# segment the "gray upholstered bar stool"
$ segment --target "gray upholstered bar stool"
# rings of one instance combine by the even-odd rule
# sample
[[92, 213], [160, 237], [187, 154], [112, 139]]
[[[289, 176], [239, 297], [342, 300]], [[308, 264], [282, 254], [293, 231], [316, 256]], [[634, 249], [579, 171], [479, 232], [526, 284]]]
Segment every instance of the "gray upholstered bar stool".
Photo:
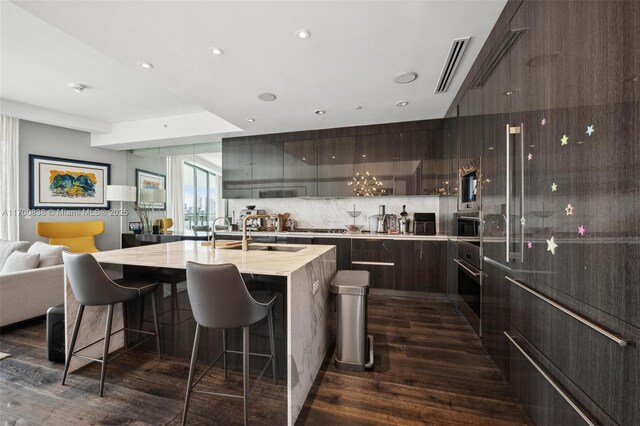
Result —
[[[110, 337], [114, 334], [123, 330], [145, 334], [149, 336], [116, 356], [112, 360], [142, 344], [151, 338], [155, 336], [158, 353], [161, 357], [160, 345], [157, 301], [155, 291], [159, 283], [153, 281], [131, 280], [121, 279], [114, 281], [109, 278], [100, 265], [90, 253], [73, 253], [63, 252], [63, 258], [66, 274], [79, 307], [66, 360], [63, 374], [62, 385], [64, 385], [68, 372], [71, 356], [102, 363], [99, 396], [103, 396], [104, 385]], [[112, 332], [112, 325], [114, 305], [135, 299], [151, 293], [155, 333], [140, 330], [125, 328]], [[105, 337], [82, 347], [74, 352], [76, 342], [85, 306], [108, 306], [105, 333]], [[103, 340], [104, 340], [103, 357], [98, 359], [77, 353]]]
[[[244, 425], [248, 420], [249, 376], [249, 355], [269, 358], [256, 381], [260, 379], [271, 362], [272, 368], [273, 380], [276, 384], [276, 375], [273, 308], [276, 299], [275, 295], [266, 303], [257, 302], [250, 294], [243, 279], [236, 266], [232, 264], [206, 265], [188, 261], [186, 265], [187, 279], [187, 291], [196, 323], [196, 329], [187, 386], [182, 424], [185, 425], [191, 394], [193, 392], [244, 399]], [[226, 353], [243, 354], [243, 396], [194, 390], [194, 388], [221, 356], [223, 357], [225, 378], [227, 375]], [[195, 382], [193, 382], [202, 327], [219, 329], [223, 330], [223, 350]], [[249, 347], [249, 326], [259, 323], [268, 317], [271, 355], [251, 353]], [[243, 351], [235, 351], [226, 349], [226, 329], [243, 328]]]

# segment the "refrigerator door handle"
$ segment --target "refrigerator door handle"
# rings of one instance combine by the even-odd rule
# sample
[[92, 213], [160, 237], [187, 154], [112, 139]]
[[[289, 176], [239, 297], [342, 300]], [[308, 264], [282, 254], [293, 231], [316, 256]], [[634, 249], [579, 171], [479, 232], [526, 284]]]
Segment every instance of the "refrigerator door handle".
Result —
[[521, 159], [520, 165], [521, 181], [521, 191], [520, 202], [521, 206], [520, 211], [521, 211], [520, 248], [520, 253], [519, 255], [521, 263], [524, 263], [524, 236], [525, 220], [524, 222], [525, 214], [525, 188], [524, 157], [524, 123], [521, 123], [520, 125]]
[[505, 182], [506, 190], [506, 197], [505, 218], [506, 226], [505, 224], [506, 238], [506, 263], [509, 263], [510, 259], [510, 231], [511, 233], [510, 224], [511, 220], [510, 215], [510, 133], [510, 125], [506, 123], [506, 136], [505, 140], [506, 144], [506, 178]]

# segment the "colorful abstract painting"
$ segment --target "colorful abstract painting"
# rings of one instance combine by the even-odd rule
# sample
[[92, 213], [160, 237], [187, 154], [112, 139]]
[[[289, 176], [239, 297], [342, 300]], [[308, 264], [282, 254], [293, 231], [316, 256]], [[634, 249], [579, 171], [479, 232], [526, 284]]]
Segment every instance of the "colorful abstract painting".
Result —
[[35, 209], [109, 209], [109, 203], [106, 199], [106, 187], [109, 183], [110, 175], [110, 164], [34, 155], [29, 155], [30, 165], [30, 208]]

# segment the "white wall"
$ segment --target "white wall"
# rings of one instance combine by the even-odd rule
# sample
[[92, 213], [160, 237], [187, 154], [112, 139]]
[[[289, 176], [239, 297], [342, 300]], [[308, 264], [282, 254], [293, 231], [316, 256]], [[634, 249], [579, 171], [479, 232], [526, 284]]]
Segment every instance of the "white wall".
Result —
[[[20, 184], [19, 209], [29, 209], [29, 154], [33, 154], [79, 160], [93, 161], [111, 164], [111, 184], [126, 185], [126, 153], [117, 151], [94, 148], [90, 147], [90, 133], [86, 132], [21, 120], [20, 124], [19, 145], [19, 166]], [[119, 242], [120, 218], [116, 216], [92, 217], [73, 217], [61, 216], [54, 210], [48, 210], [46, 216], [42, 217], [33, 216], [29, 219], [20, 215], [20, 225], [19, 239], [33, 241], [39, 240], [46, 241], [46, 239], [37, 236], [35, 230], [37, 221], [49, 221], [72, 222], [99, 220], [105, 220], [105, 232], [96, 239], [97, 247], [101, 250], [119, 248]], [[120, 204], [111, 202], [111, 208], [118, 208]]]
[[239, 199], [229, 200], [228, 215], [230, 217], [235, 209], [236, 221], [241, 211], [247, 205], [256, 205], [258, 209], [265, 209], [268, 214], [275, 213], [289, 213], [296, 221], [298, 228], [343, 228], [346, 224], [353, 224], [353, 218], [346, 212], [354, 210], [363, 211], [357, 219], [355, 223], [365, 225], [365, 230], [369, 229], [369, 216], [378, 214], [378, 205], [386, 205], [386, 214], [396, 214], [398, 218], [404, 204], [412, 220], [414, 212], [432, 212], [436, 214], [436, 223], [438, 223], [439, 207], [439, 196], [408, 196], [404, 197], [366, 197], [324, 198], [309, 199], [303, 198], [268, 199]]

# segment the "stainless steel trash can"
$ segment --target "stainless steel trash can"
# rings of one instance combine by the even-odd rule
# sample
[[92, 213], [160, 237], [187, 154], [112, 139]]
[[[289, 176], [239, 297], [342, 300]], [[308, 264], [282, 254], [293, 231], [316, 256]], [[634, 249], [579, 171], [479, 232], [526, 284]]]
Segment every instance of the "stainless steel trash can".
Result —
[[373, 367], [373, 337], [367, 334], [367, 297], [369, 289], [369, 271], [358, 271], [340, 270], [330, 285], [330, 292], [335, 294], [337, 328], [336, 326], [336, 353], [335, 364], [337, 368], [353, 371], [364, 371], [369, 368]]

